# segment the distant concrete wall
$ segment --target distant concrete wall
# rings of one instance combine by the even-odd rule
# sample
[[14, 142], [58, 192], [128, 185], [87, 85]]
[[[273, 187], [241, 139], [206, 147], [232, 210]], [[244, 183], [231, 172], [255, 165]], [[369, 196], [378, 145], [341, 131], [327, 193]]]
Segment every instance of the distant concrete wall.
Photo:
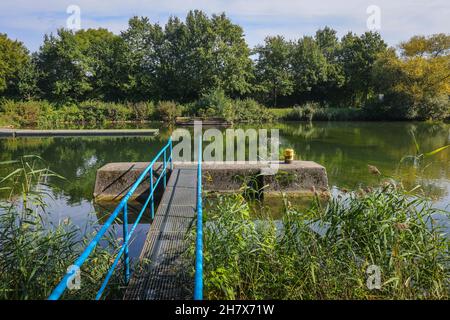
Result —
[[160, 129], [77, 129], [73, 130], [57, 129], [43, 130], [21, 129], [14, 129], [0, 128], [0, 137], [63, 137], [86, 136], [153, 136], [158, 135]]
[[[282, 191], [289, 194], [300, 195], [311, 194], [315, 191], [324, 192], [328, 191], [328, 181], [326, 169], [317, 163], [309, 161], [294, 161], [290, 164], [279, 163], [275, 174], [267, 173], [267, 166], [259, 163], [254, 164], [244, 163], [221, 163], [203, 162], [202, 167], [202, 174], [203, 191], [229, 192], [238, 191], [246, 181], [256, 180], [260, 186], [268, 185], [264, 190], [265, 195], [278, 194]], [[98, 170], [95, 186], [94, 197], [99, 201], [120, 200], [149, 163], [137, 162], [135, 163], [109, 163]], [[149, 178], [138, 187], [135, 198], [149, 191]], [[163, 164], [155, 162], [154, 170], [158, 175]], [[175, 168], [193, 164], [183, 163], [174, 163]]]

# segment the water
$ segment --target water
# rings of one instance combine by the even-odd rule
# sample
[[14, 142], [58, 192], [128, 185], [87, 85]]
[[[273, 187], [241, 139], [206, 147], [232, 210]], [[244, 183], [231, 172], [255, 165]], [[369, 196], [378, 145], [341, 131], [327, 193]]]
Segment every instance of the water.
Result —
[[[410, 132], [414, 132], [422, 154], [450, 143], [450, 124], [438, 124], [403, 122], [318, 122], [312, 124], [306, 123], [288, 123], [262, 126], [269, 129], [274, 127], [280, 129], [281, 148], [292, 147], [301, 159], [316, 161], [326, 167], [330, 186], [334, 192], [339, 189], [353, 189], [366, 186], [376, 185], [381, 178], [368, 172], [368, 164], [375, 166], [379, 169], [383, 177], [401, 177], [406, 187], [411, 188], [420, 183], [426, 192], [433, 200], [436, 207], [449, 210], [450, 196], [450, 148], [433, 156], [425, 158], [420, 166], [414, 166], [411, 160], [399, 165], [404, 156], [416, 154], [416, 148]], [[23, 155], [38, 155], [45, 159], [51, 169], [67, 179], [63, 180], [55, 178], [50, 179], [50, 193], [53, 199], [49, 199], [48, 211], [54, 223], [69, 218], [77, 225], [84, 227], [88, 220], [103, 219], [110, 210], [93, 203], [93, 198], [96, 170], [108, 162], [147, 161], [153, 158], [170, 136], [171, 130], [161, 127], [159, 136], [153, 137], [81, 137], [59, 138], [0, 138], [0, 161], [16, 159]], [[148, 227], [148, 220], [140, 226], [138, 238], [143, 238]], [[145, 125], [151, 128], [160, 126], [154, 123]], [[0, 176], [4, 176], [6, 169], [2, 169]]]

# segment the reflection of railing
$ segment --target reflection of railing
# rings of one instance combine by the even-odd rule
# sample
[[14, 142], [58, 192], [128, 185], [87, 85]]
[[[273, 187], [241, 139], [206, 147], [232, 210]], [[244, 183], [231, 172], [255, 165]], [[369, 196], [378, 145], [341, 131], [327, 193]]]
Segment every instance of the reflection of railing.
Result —
[[203, 300], [203, 245], [202, 212], [202, 151], [202, 136], [199, 137], [198, 154], [197, 184], [197, 222], [196, 247], [195, 270], [195, 275], [194, 298], [196, 300]]
[[[166, 187], [167, 177], [166, 179], [168, 163], [170, 166], [170, 170], [173, 170], [172, 141], [170, 138], [168, 143], [164, 146], [152, 161], [141, 174], [104, 224], [79, 257], [73, 264], [74, 268], [67, 272], [48, 298], [50, 300], [55, 300], [59, 299], [66, 289], [68, 284], [75, 275], [76, 269], [81, 267], [95, 248], [106, 232], [123, 210], [123, 241], [120, 250], [119, 250], [113, 263], [108, 271], [102, 284], [96, 295], [96, 300], [100, 299], [121, 257], [123, 256], [124, 278], [127, 284], [130, 278], [130, 265], [128, 251], [128, 247], [130, 239], [146, 209], [150, 202], [151, 206], [151, 217], [154, 218], [154, 193], [162, 178], [164, 188]], [[149, 195], [144, 204], [139, 214], [130, 231], [128, 231], [128, 209], [127, 202], [147, 175], [148, 173], [150, 177], [150, 188]], [[154, 183], [153, 181], [153, 167], [156, 161], [163, 156], [163, 166], [158, 178]], [[167, 153], [169, 153], [169, 157], [167, 159]]]

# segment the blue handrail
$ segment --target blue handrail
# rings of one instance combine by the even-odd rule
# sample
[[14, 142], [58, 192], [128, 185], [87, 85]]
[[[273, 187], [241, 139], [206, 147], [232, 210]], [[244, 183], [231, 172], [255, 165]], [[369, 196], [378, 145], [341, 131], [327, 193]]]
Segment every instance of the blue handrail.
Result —
[[202, 136], [200, 136], [198, 146], [198, 158], [197, 181], [197, 223], [196, 246], [195, 271], [194, 300], [203, 300], [203, 237], [202, 198]]
[[[121, 257], [124, 256], [124, 274], [125, 282], [128, 283], [130, 276], [130, 270], [128, 252], [129, 241], [150, 201], [151, 201], [151, 217], [154, 218], [154, 193], [162, 177], [164, 177], [164, 188], [166, 184], [167, 165], [170, 164], [170, 170], [173, 170], [172, 143], [171, 137], [167, 143], [154, 158], [141, 174], [133, 185], [117, 206], [111, 215], [103, 225], [85, 249], [72, 265], [82, 268], [81, 267], [90, 255], [106, 232], [121, 212], [123, 211], [123, 241], [114, 261], [107, 273], [103, 282], [95, 298], [96, 300], [100, 299]], [[128, 233], [128, 201], [141, 183], [145, 178], [148, 173], [150, 176], [150, 193], [130, 231]], [[67, 288], [67, 284], [75, 274], [77, 268], [73, 268], [67, 272], [47, 299], [51, 300], [58, 300]], [[164, 158], [162, 171], [155, 183], [153, 183], [153, 167], [155, 163], [163, 154]], [[169, 150], [169, 156], [167, 159], [167, 150]]]

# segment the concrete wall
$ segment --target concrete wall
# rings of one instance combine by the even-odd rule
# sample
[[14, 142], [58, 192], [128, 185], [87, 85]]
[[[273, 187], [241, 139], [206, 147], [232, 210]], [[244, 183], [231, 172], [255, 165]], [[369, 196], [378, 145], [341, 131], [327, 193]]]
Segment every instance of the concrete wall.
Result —
[[[94, 191], [94, 196], [96, 201], [117, 201], [124, 197], [128, 191], [148, 165], [148, 162], [139, 162], [127, 163], [109, 163], [99, 169], [97, 172]], [[150, 183], [150, 178], [148, 173], [146, 177], [138, 187], [131, 198], [131, 200], [137, 199], [148, 194]], [[162, 168], [162, 163], [155, 163], [153, 169], [154, 173], [153, 178], [155, 184]]]
[[[246, 183], [257, 182], [260, 187], [267, 185], [263, 193], [269, 195], [278, 194], [282, 191], [294, 195], [307, 195], [317, 191], [322, 193], [328, 191], [328, 182], [326, 170], [323, 166], [311, 161], [294, 161], [290, 164], [278, 163], [278, 170], [274, 173], [267, 170], [267, 165], [243, 163], [214, 163], [206, 162], [202, 164], [203, 177], [202, 182], [204, 191], [228, 192], [238, 191]], [[97, 201], [108, 201], [121, 199], [149, 163], [137, 162], [135, 163], [109, 163], [98, 170], [96, 179], [94, 195]], [[136, 192], [135, 198], [148, 192], [149, 178], [139, 186]], [[162, 166], [160, 162], [154, 164], [154, 171], [158, 174]], [[175, 163], [174, 167], [192, 166], [192, 163]], [[158, 179], [156, 174], [154, 180]]]

